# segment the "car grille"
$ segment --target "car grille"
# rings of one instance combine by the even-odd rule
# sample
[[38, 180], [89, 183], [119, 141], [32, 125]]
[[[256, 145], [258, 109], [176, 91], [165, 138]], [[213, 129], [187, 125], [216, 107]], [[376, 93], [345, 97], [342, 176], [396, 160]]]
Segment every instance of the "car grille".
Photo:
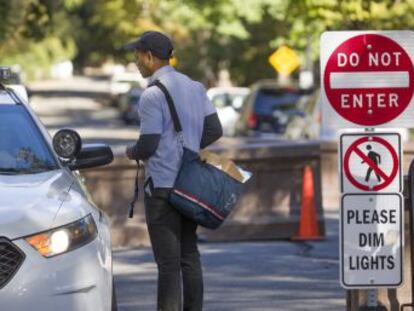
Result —
[[19, 248], [9, 241], [5, 239], [0, 238], [0, 289], [2, 288], [12, 279], [14, 275], [20, 267], [24, 260], [25, 256], [23, 252]]

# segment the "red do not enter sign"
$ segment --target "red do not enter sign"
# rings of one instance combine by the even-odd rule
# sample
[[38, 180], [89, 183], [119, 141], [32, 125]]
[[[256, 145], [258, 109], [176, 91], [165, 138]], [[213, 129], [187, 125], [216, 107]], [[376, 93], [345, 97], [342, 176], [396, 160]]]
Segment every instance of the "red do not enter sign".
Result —
[[409, 55], [397, 42], [385, 36], [376, 34], [363, 34], [352, 37], [340, 44], [328, 58], [323, 77], [323, 81], [326, 95], [331, 106], [343, 118], [358, 125], [369, 126], [380, 125], [391, 121], [401, 115], [408, 106], [412, 98], [414, 90], [414, 67]]

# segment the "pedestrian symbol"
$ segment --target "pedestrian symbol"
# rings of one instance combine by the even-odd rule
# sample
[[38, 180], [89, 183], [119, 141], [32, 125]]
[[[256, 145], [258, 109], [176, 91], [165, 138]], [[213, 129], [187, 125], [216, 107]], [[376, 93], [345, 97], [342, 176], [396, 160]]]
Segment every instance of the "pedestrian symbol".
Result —
[[[371, 145], [367, 145], [366, 148], [369, 152], [368, 153], [368, 158], [372, 160], [375, 163], [378, 167], [381, 162], [381, 156], [377, 153], [376, 152], [371, 150], [372, 148], [372, 146]], [[368, 168], [365, 180], [367, 182], [369, 181], [371, 173], [372, 173], [373, 169], [372, 167], [368, 165]], [[378, 173], [375, 173], [379, 183], [381, 180], [381, 179]], [[365, 163], [366, 161], [364, 160], [360, 163]]]
[[401, 170], [400, 166], [401, 152], [400, 136], [396, 133], [386, 133], [370, 134], [362, 133], [360, 134], [345, 134], [341, 136], [341, 188], [342, 192], [350, 192], [354, 193], [370, 191], [376, 192], [395, 191], [399, 192], [401, 189]]

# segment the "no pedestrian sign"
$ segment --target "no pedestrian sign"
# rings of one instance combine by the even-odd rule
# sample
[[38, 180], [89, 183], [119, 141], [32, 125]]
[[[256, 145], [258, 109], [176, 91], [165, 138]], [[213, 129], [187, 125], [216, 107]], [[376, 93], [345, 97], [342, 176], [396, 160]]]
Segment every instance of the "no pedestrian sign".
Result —
[[345, 193], [388, 192], [402, 192], [401, 152], [401, 139], [399, 133], [349, 133], [341, 135], [340, 142], [340, 174], [341, 192]]
[[341, 216], [341, 230], [340, 261], [341, 265], [340, 276], [342, 286], [346, 288], [359, 288], [398, 287], [403, 282], [403, 248], [404, 244], [403, 237], [403, 223], [402, 195], [397, 194], [346, 194], [342, 197]]
[[325, 32], [321, 38], [321, 73], [322, 89], [321, 96], [324, 122], [334, 127], [414, 127], [414, 102], [413, 98], [414, 88], [414, 31], [364, 32]]

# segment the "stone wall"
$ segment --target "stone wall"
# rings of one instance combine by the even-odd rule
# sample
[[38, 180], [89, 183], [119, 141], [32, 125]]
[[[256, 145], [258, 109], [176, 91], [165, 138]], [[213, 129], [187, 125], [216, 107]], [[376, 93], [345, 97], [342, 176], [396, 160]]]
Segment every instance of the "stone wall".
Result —
[[[200, 238], [210, 241], [285, 239], [292, 237], [297, 233], [300, 216], [303, 170], [307, 164], [312, 168], [315, 188], [315, 201], [317, 209], [320, 231], [324, 233], [321, 180], [320, 149], [319, 142], [303, 142], [299, 143], [250, 140], [225, 139], [220, 145], [215, 145], [211, 150], [232, 159], [240, 166], [254, 174], [233, 212], [222, 226], [217, 230], [212, 231], [200, 228], [199, 233]], [[136, 164], [126, 159], [124, 155], [115, 155], [115, 160], [111, 165], [82, 171], [87, 186], [96, 204], [104, 209], [110, 219], [113, 242], [114, 246], [131, 246], [148, 245], [148, 238], [146, 230], [142, 190], [136, 207], [134, 218], [128, 219], [128, 203], [133, 198], [134, 182], [136, 171]], [[143, 168], [139, 172], [139, 185], [143, 186]]]

